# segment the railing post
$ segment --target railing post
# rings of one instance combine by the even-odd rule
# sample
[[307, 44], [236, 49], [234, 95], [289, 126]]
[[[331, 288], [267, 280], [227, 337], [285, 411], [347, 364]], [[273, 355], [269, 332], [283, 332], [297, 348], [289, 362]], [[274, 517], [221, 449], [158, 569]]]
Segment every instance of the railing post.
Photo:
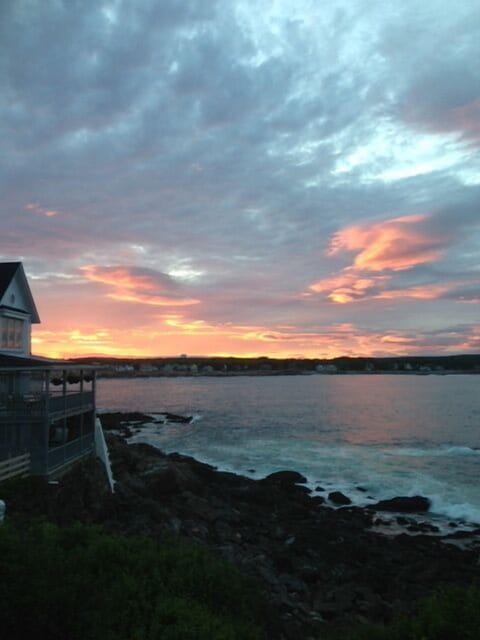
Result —
[[50, 418], [49, 420], [50, 412], [50, 374], [48, 370], [44, 370], [45, 382], [45, 402], [43, 419], [44, 439], [45, 463], [45, 473], [48, 474], [49, 470], [49, 438]]
[[62, 421], [63, 433], [63, 461], [65, 464], [66, 458], [66, 453], [67, 431], [67, 422], [66, 418], [67, 408], [67, 393], [66, 389], [67, 381], [67, 371], [63, 369], [63, 374], [62, 378], [63, 384], [62, 383], [63, 403], [63, 417]]
[[96, 413], [96, 371], [95, 368], [92, 372], [92, 402], [93, 406], [92, 417], [93, 425], [92, 423], [93, 430], [95, 429]]
[[[83, 400], [84, 389], [84, 373], [83, 369], [80, 369], [80, 392], [81, 402], [83, 405], [84, 399]], [[83, 447], [84, 425], [84, 414], [83, 411], [80, 415], [80, 436]]]

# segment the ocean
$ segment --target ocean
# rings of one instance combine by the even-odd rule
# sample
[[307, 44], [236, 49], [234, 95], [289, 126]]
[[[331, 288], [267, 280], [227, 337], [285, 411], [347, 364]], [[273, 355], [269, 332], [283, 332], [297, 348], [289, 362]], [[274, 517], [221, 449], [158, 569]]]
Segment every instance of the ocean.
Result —
[[148, 443], [165, 451], [186, 454], [226, 470], [258, 479], [283, 468], [303, 472], [311, 489], [340, 490], [361, 506], [383, 499], [401, 495], [424, 495], [432, 500], [431, 514], [435, 518], [480, 523], [480, 412], [479, 375], [313, 375], [305, 376], [144, 378], [99, 380], [97, 402], [100, 411], [138, 411], [155, 414], [165, 411], [195, 417], [190, 424], [151, 425], [141, 429], [131, 441]]

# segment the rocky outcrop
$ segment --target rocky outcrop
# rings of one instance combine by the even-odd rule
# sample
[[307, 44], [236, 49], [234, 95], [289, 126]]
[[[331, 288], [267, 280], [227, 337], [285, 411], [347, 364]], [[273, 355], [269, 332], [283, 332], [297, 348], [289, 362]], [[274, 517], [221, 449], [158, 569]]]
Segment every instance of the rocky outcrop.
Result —
[[9, 504], [8, 512], [19, 518], [46, 516], [62, 524], [77, 521], [94, 522], [117, 534], [158, 536], [168, 533], [207, 547], [257, 580], [271, 607], [272, 638], [286, 640], [321, 636], [323, 627], [364, 620], [381, 621], [389, 619], [394, 611], [410, 609], [418, 598], [445, 584], [464, 584], [479, 578], [478, 550], [462, 550], [435, 537], [419, 533], [415, 535], [382, 536], [372, 530], [375, 512], [346, 505], [337, 509], [320, 504], [323, 498], [306, 493], [301, 474], [283, 471], [259, 481], [224, 472], [180, 454], [167, 455], [145, 444], [127, 445], [119, 436], [107, 435], [117, 492], [109, 493], [100, 468], [93, 459], [75, 467], [55, 485], [38, 483]]
[[339, 491], [333, 491], [335, 492], [331, 492], [328, 494], [328, 498], [333, 504], [340, 505], [349, 505], [352, 503], [351, 499], [346, 496], [346, 495]]
[[375, 504], [371, 505], [371, 508], [377, 511], [383, 511], [407, 513], [421, 513], [426, 512], [429, 510], [431, 503], [428, 498], [422, 496], [402, 497], [404, 496], [380, 501]]
[[274, 483], [279, 484], [285, 486], [294, 484], [305, 483], [307, 482], [307, 479], [301, 474], [295, 471], [285, 470], [281, 471], [275, 472], [269, 475], [264, 478], [264, 482]]
[[463, 551], [422, 533], [427, 527], [417, 529], [417, 535], [382, 536], [372, 531], [375, 512], [348, 505], [336, 510], [321, 504], [323, 498], [309, 495], [302, 484], [306, 479], [296, 472], [280, 471], [260, 481], [224, 472], [180, 454], [166, 455], [146, 445], [127, 446], [117, 438], [110, 438], [111, 456], [118, 485], [117, 522], [105, 524], [126, 533], [154, 533], [171, 531], [193, 542], [207, 546], [258, 580], [280, 620], [285, 638], [297, 638], [316, 633], [314, 627], [363, 620], [386, 621], [398, 607], [407, 610], [419, 598], [443, 583], [465, 583], [478, 575], [475, 552]]

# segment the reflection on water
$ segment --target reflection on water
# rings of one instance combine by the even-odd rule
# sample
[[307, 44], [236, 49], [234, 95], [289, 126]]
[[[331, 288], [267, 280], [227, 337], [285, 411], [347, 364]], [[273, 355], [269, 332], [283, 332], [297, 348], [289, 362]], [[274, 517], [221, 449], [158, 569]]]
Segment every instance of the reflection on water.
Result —
[[[437, 510], [458, 518], [460, 514], [476, 514], [480, 521], [480, 449], [480, 405], [477, 376], [354, 375], [320, 376], [289, 377], [167, 378], [100, 380], [98, 387], [98, 406], [105, 410], [137, 410], [147, 412], [167, 411], [188, 415], [200, 415], [201, 419], [188, 425], [177, 424], [145, 429], [138, 438], [168, 451], [178, 451], [227, 469], [242, 473], [255, 468], [256, 477], [283, 468], [297, 469], [305, 474], [312, 483], [319, 482], [355, 493], [355, 486], [365, 486], [375, 497], [419, 493], [432, 497]], [[358, 494], [358, 502], [365, 501], [365, 496]]]
[[478, 376], [358, 375], [328, 376], [209, 378], [156, 378], [100, 380], [98, 386], [98, 405], [102, 409], [153, 411], [166, 411], [203, 415], [202, 429], [224, 430], [249, 429], [258, 433], [274, 429], [277, 438], [283, 431], [290, 437], [305, 437], [323, 442], [333, 439], [350, 444], [399, 444], [403, 442], [446, 443], [480, 447], [479, 427], [480, 403], [478, 396]]

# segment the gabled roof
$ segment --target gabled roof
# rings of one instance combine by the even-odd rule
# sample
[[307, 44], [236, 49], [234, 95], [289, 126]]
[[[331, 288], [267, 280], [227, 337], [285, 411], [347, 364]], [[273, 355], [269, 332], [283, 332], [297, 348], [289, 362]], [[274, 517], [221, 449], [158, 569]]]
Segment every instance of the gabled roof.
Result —
[[2, 298], [11, 282], [17, 270], [21, 264], [20, 262], [9, 262], [5, 263], [0, 263], [0, 299]]
[[4, 263], [0, 263], [0, 306], [4, 307], [8, 305], [2, 305], [2, 299], [14, 278], [19, 278], [30, 308], [31, 322], [34, 323], [39, 323], [40, 319], [34, 301], [25, 273], [21, 262], [6, 262]]

